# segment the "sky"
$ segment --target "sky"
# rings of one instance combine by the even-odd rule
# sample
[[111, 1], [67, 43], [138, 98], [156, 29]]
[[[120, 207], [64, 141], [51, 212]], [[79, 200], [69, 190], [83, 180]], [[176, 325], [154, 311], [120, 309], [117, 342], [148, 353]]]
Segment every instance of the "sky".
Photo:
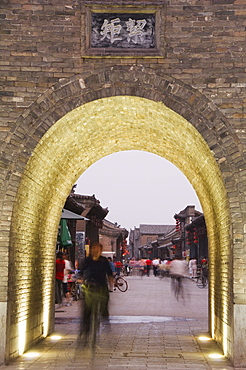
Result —
[[108, 207], [109, 211], [106, 219], [112, 222], [116, 222], [124, 228], [128, 230], [133, 229], [141, 224], [170, 225], [175, 225], [174, 215], [182, 210], [188, 205], [195, 205], [196, 210], [203, 212], [198, 199], [193, 188], [181, 171], [170, 162], [154, 154], [141, 151], [132, 151], [119, 152], [105, 157], [96, 162], [88, 168], [76, 182], [77, 186], [75, 192], [84, 195], [94, 195], [100, 201], [100, 205], [104, 208]]

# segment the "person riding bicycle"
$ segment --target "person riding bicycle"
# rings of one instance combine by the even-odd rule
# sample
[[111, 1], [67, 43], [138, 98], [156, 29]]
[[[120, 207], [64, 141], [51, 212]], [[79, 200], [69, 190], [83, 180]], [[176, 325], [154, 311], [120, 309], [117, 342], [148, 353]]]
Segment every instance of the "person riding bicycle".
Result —
[[89, 256], [82, 261], [80, 269], [83, 283], [82, 285], [84, 296], [84, 303], [82, 311], [82, 319], [80, 331], [80, 336], [84, 333], [85, 340], [89, 333], [93, 309], [99, 306], [99, 315], [101, 316], [106, 320], [108, 320], [109, 313], [108, 312], [109, 292], [108, 291], [108, 280], [113, 279], [112, 270], [108, 261], [107, 258], [101, 255], [103, 247], [99, 242], [95, 242], [91, 244], [89, 252]]
[[174, 291], [175, 294], [175, 287], [177, 288], [176, 291], [176, 297], [179, 293], [183, 298], [183, 287], [182, 282], [183, 278], [188, 276], [188, 266], [185, 260], [176, 258], [170, 262], [170, 275], [172, 279], [172, 288]]

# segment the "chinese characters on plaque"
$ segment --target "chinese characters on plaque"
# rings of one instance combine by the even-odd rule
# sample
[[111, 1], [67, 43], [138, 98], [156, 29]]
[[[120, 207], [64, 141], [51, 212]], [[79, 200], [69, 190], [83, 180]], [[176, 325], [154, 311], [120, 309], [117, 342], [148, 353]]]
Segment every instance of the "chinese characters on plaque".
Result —
[[123, 13], [122, 14], [116, 13], [92, 13], [91, 43], [91, 48], [130, 49], [152, 49], [156, 48], [155, 35], [155, 14]]

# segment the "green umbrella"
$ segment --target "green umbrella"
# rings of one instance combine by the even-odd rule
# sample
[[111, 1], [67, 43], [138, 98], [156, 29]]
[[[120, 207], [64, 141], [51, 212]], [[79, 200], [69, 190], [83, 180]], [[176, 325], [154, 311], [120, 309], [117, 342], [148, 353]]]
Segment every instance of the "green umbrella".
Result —
[[68, 247], [72, 246], [71, 234], [70, 233], [68, 228], [66, 219], [61, 219], [60, 222], [60, 224], [58, 236], [58, 240], [61, 246]]

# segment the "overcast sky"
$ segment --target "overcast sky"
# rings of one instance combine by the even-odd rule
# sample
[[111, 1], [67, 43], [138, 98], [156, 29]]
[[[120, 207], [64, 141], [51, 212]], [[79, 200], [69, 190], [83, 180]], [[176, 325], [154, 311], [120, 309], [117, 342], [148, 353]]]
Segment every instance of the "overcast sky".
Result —
[[140, 151], [125, 151], [116, 153], [101, 159], [88, 168], [77, 181], [76, 193], [84, 195], [95, 195], [103, 208], [108, 207], [109, 212], [106, 218], [112, 222], [116, 222], [128, 230], [133, 229], [141, 224], [164, 224], [166, 225], [175, 224], [174, 214], [182, 210], [188, 205], [194, 205], [198, 211], [202, 211], [199, 201], [193, 188], [181, 171], [168, 161], [154, 154]]

